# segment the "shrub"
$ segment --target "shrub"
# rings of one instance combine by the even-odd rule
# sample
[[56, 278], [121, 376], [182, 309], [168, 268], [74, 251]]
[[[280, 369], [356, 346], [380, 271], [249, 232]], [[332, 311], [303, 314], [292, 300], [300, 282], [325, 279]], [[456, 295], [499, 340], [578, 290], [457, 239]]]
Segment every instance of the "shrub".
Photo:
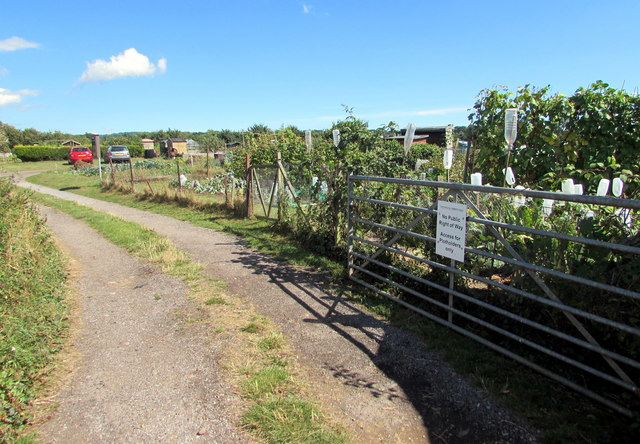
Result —
[[63, 161], [67, 159], [70, 148], [68, 147], [52, 146], [43, 145], [37, 146], [31, 146], [19, 145], [14, 148], [14, 154], [22, 161], [34, 161], [57, 160]]

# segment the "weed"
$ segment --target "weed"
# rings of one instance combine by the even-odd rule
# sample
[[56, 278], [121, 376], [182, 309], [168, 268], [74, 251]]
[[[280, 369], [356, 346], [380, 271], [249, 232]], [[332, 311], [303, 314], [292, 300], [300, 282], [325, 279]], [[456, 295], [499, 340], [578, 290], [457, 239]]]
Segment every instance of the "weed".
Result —
[[241, 384], [244, 396], [254, 400], [259, 399], [266, 395], [282, 390], [286, 384], [291, 380], [288, 372], [280, 366], [269, 366], [262, 368], [251, 376]]
[[257, 343], [258, 348], [263, 351], [270, 351], [275, 350], [281, 348], [284, 344], [284, 338], [278, 334], [267, 336], [259, 340]]
[[205, 303], [207, 305], [220, 305], [227, 304], [227, 302], [224, 298], [216, 296], [217, 297], [212, 297], [206, 300]]
[[285, 397], [277, 397], [260, 402], [250, 408], [243, 419], [243, 423], [246, 428], [253, 431], [268, 443], [281, 443], [285, 442], [294, 443], [326, 443], [337, 444], [347, 442], [344, 433], [330, 429], [322, 424], [322, 419], [318, 411], [308, 402], [292, 395]]
[[257, 322], [253, 321], [247, 324], [240, 329], [242, 331], [248, 333], [256, 334], [260, 333], [264, 330], [264, 326]]

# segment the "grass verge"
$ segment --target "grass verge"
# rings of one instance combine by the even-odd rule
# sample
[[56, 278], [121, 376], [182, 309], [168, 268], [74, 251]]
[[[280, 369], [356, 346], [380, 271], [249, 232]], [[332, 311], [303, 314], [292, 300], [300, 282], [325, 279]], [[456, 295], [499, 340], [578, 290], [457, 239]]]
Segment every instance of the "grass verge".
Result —
[[201, 266], [191, 261], [187, 254], [178, 250], [172, 242], [139, 225], [71, 202], [36, 193], [32, 198], [38, 202], [57, 209], [85, 222], [115, 244], [127, 250], [130, 254], [147, 260], [161, 267], [164, 272], [181, 278], [190, 288], [189, 297], [199, 302], [219, 328], [213, 331], [224, 336], [227, 346], [227, 367], [233, 380], [241, 389], [242, 396], [248, 403], [247, 411], [241, 419], [241, 424], [248, 430], [270, 443], [295, 442], [318, 443], [338, 443], [347, 442], [346, 433], [328, 422], [313, 403], [297, 394], [305, 389], [296, 376], [293, 355], [282, 336], [268, 319], [255, 314], [249, 303], [236, 296], [227, 294], [225, 283], [205, 276]]
[[0, 442], [9, 442], [17, 439], [30, 420], [29, 407], [46, 382], [53, 362], [53, 356], [62, 347], [67, 323], [67, 307], [65, 303], [66, 288], [65, 283], [67, 275], [64, 258], [55, 245], [43, 220], [30, 206], [27, 197], [5, 180], [0, 180], [0, 268]]

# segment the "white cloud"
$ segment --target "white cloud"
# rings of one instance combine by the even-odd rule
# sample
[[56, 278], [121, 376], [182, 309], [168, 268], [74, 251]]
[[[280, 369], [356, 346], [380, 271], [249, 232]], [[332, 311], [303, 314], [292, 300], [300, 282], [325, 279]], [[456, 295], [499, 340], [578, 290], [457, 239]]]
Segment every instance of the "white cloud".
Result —
[[303, 4], [303, 13], [305, 14], [309, 14], [311, 11], [312, 6], [311, 5]]
[[98, 59], [93, 62], [87, 62], [87, 68], [80, 78], [80, 82], [90, 82], [95, 81], [110, 80], [123, 77], [149, 76], [166, 72], [167, 64], [166, 58], [158, 59], [157, 66], [150, 62], [148, 57], [140, 53], [134, 48], [129, 48], [119, 55], [111, 56], [109, 61], [102, 60]]
[[0, 87], [0, 106], [6, 106], [11, 104], [20, 103], [24, 97], [29, 96], [34, 96], [39, 95], [37, 91], [25, 89], [17, 91], [11, 91]]
[[30, 42], [16, 36], [0, 41], [0, 51], [13, 51], [22, 49], [35, 48], [39, 47], [41, 45], [34, 42]]

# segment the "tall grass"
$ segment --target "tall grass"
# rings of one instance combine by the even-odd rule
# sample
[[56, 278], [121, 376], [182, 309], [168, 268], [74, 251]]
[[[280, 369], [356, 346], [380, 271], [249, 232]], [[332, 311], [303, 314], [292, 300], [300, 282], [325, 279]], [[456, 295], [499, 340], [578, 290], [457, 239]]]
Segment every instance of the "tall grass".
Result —
[[67, 308], [64, 301], [67, 273], [64, 259], [52, 240], [43, 220], [34, 210], [26, 193], [18, 191], [14, 186], [5, 180], [0, 180], [0, 402], [0, 442], [13, 440], [29, 421], [28, 406], [37, 395], [43, 384], [54, 353], [60, 349], [64, 339]]

